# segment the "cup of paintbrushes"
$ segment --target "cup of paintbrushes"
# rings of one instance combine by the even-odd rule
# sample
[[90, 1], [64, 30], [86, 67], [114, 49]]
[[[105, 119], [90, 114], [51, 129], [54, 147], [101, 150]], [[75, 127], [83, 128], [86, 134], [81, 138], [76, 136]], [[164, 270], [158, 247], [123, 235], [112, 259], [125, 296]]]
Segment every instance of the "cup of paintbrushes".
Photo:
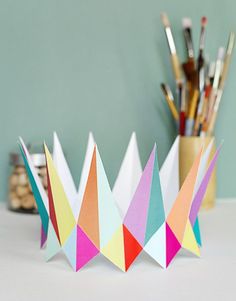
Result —
[[[206, 150], [213, 137], [196, 137], [192, 136], [190, 137], [186, 137], [180, 136], [179, 159], [179, 167], [180, 183], [181, 187], [193, 163], [193, 162], [201, 148], [203, 147], [203, 152]], [[216, 170], [214, 170], [211, 177], [209, 184], [204, 197], [201, 208], [205, 209], [209, 209], [214, 207], [215, 203], [216, 193]], [[214, 139], [206, 168], [212, 159], [214, 155], [216, 149]]]

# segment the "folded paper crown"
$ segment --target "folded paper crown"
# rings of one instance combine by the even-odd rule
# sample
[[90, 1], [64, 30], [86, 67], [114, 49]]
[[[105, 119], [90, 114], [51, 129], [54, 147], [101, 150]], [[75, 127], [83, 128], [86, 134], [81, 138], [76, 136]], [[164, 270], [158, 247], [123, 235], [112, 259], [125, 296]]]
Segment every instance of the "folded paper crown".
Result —
[[182, 247], [199, 257], [200, 253], [199, 248], [201, 244], [199, 224], [197, 215], [220, 151], [219, 147], [209, 165], [207, 165], [212, 145], [212, 141], [205, 151], [200, 150], [180, 190], [179, 189], [179, 137], [177, 137], [159, 171], [157, 150], [155, 144], [143, 172], [141, 167], [135, 133], [133, 133], [117, 178], [113, 190], [111, 190], [99, 152], [92, 135], [90, 134], [79, 187], [77, 191], [60, 144], [58, 137], [54, 134], [53, 158], [44, 143], [47, 168], [48, 188], [48, 195], [44, 190], [33, 164], [29, 153], [22, 139], [20, 138], [20, 148], [38, 208], [42, 224], [42, 230], [41, 245], [46, 244], [46, 255], [47, 261], [62, 250], [75, 271], [79, 270], [100, 253], [123, 271], [127, 271], [136, 258], [143, 250], [153, 258], [163, 269], [167, 267]]

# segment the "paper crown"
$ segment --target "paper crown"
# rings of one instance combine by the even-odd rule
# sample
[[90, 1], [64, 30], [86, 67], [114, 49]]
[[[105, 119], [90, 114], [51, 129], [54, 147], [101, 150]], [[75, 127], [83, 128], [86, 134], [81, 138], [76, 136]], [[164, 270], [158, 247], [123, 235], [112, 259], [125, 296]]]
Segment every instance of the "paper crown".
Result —
[[41, 244], [46, 243], [46, 259], [48, 260], [62, 250], [75, 271], [79, 270], [100, 253], [123, 271], [127, 271], [136, 258], [143, 250], [148, 254], [163, 268], [167, 267], [182, 247], [199, 257], [200, 253], [199, 248], [201, 244], [200, 231], [197, 215], [220, 150], [219, 146], [207, 168], [207, 164], [212, 146], [212, 141], [204, 152], [200, 150], [180, 190], [179, 189], [179, 137], [177, 137], [168, 154], [159, 172], [157, 151], [155, 144], [143, 172], [141, 166], [135, 133], [133, 133], [117, 178], [112, 191], [109, 184], [98, 149], [90, 132], [79, 188], [76, 189], [58, 138], [54, 133], [54, 148], [52, 157], [46, 145], [44, 145], [47, 166], [48, 186], [48, 195], [46, 194], [31, 160], [30, 155], [22, 139], [20, 137], [20, 148], [38, 208], [42, 224], [42, 231]]

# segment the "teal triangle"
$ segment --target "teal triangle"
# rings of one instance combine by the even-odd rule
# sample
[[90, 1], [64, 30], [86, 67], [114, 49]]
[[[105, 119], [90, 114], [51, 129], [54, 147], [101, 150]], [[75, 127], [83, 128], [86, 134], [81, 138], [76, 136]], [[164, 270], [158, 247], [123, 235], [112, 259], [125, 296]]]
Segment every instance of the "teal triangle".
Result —
[[197, 216], [195, 223], [193, 227], [193, 231], [197, 242], [199, 246], [202, 246], [201, 235], [200, 231], [199, 220]]
[[77, 230], [77, 226], [75, 226], [66, 242], [65, 243], [63, 247], [63, 250], [69, 262], [74, 270], [76, 270], [76, 252]]
[[153, 167], [153, 171], [151, 189], [149, 204], [147, 223], [146, 225], [145, 244], [146, 244], [154, 234], [161, 226], [164, 222], [165, 221], [165, 217], [161, 187], [159, 175], [159, 169], [158, 162], [157, 153], [155, 153], [155, 161]]
[[41, 196], [38, 188], [32, 173], [26, 157], [24, 151], [20, 144], [20, 149], [24, 162], [28, 177], [31, 185], [35, 200], [36, 200], [38, 210], [41, 220], [44, 231], [46, 234], [48, 231], [48, 227], [49, 217], [46, 209]]
[[49, 222], [48, 231], [47, 241], [46, 250], [46, 258], [47, 262], [49, 260], [57, 254], [61, 249], [61, 247], [56, 234], [53, 226], [51, 222]]

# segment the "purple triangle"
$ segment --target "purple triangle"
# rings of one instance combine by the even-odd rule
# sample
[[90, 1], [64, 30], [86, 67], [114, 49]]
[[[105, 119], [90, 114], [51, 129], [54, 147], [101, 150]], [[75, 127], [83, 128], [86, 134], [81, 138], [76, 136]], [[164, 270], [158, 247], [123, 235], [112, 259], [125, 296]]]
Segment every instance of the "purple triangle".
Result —
[[220, 151], [220, 146], [215, 153], [215, 154], [206, 172], [198, 190], [193, 200], [190, 212], [189, 218], [192, 226], [194, 226], [200, 207], [204, 196], [206, 191], [213, 171]]
[[181, 246], [179, 242], [176, 237], [167, 223], [166, 224], [166, 267], [168, 267], [168, 266], [179, 250], [180, 250]]
[[47, 239], [47, 235], [44, 230], [43, 227], [42, 223], [41, 226], [41, 237], [40, 244], [40, 248], [43, 248], [45, 244]]
[[143, 245], [144, 243], [146, 228], [146, 224], [149, 204], [150, 192], [152, 180], [153, 169], [155, 160], [155, 156], [156, 146], [154, 147], [147, 163], [144, 170], [130, 205], [124, 220], [124, 224], [140, 244]]
[[83, 231], [80, 227], [77, 227], [77, 240], [76, 259], [76, 271], [78, 271], [80, 269], [93, 258], [100, 252], [88, 237]]

